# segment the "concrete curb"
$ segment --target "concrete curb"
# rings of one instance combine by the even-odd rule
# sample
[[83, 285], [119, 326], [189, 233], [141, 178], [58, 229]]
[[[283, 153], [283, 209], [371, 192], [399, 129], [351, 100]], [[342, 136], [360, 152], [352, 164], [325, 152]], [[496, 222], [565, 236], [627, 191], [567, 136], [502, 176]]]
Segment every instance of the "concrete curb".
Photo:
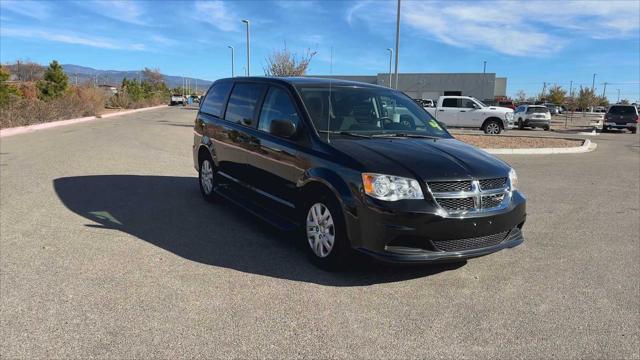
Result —
[[578, 147], [556, 148], [533, 148], [511, 149], [481, 149], [491, 154], [526, 155], [538, 155], [561, 154], [567, 154], [582, 153], [594, 151], [597, 147], [597, 143], [592, 143], [589, 139], [585, 139], [582, 145]]
[[0, 129], [0, 138], [27, 133], [34, 131], [81, 123], [102, 118], [107, 118], [143, 111], [166, 107], [169, 105], [160, 105], [158, 106], [129, 110], [94, 116], [86, 117], [49, 122], [10, 128]]

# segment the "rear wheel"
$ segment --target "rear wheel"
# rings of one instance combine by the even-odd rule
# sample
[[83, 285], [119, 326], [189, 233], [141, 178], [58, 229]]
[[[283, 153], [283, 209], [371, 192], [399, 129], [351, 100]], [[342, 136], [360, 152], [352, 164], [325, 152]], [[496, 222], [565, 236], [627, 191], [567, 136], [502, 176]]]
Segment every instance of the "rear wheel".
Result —
[[523, 130], [524, 128], [524, 123], [522, 119], [523, 118], [519, 118], [518, 123], [518, 129]]
[[630, 130], [632, 134], [636, 134], [637, 130], [637, 128], [633, 127], [635, 128], [631, 128], [628, 130]]
[[305, 219], [305, 232], [308, 252], [314, 264], [326, 270], [338, 270], [344, 267], [346, 261], [350, 254], [350, 249], [346, 233], [343, 214], [337, 201], [332, 195], [325, 195], [313, 201], [310, 201], [307, 207], [307, 215]]
[[550, 130], [550, 126], [548, 125], [547, 125], [543, 127], [544, 132], [545, 131], [549, 131]]
[[605, 126], [603, 126], [602, 131], [602, 133], [604, 133], [608, 131], [608, 128]]
[[498, 121], [494, 120], [490, 120], [485, 124], [484, 128], [484, 132], [485, 134], [489, 134], [496, 135], [501, 133], [502, 129]]

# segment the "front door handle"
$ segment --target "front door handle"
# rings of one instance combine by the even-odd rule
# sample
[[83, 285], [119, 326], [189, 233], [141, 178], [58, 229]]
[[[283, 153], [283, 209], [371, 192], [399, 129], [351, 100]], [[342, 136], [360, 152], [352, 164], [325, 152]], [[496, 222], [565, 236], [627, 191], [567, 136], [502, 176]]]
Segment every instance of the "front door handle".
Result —
[[460, 110], [460, 112], [467, 112], [464, 110]]
[[443, 112], [446, 110], [441, 109], [437, 111]]

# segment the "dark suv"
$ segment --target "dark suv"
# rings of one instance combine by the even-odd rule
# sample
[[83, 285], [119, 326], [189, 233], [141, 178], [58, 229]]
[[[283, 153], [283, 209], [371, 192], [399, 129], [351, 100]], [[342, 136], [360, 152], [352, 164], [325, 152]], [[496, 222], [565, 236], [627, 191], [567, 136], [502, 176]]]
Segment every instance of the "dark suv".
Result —
[[484, 255], [519, 245], [523, 240], [521, 229], [526, 219], [525, 198], [517, 189], [517, 174], [508, 164], [474, 147], [455, 140], [444, 127], [405, 94], [388, 88], [349, 81], [308, 78], [258, 78], [245, 77], [217, 80], [210, 88], [202, 103], [195, 122], [193, 152], [202, 196], [209, 201], [223, 197], [282, 229], [299, 230], [312, 259], [323, 267], [338, 267], [345, 264], [349, 254], [354, 250], [391, 262], [418, 262], [455, 261]]
[[603, 126], [603, 132], [605, 132], [609, 129], [627, 129], [635, 134], [637, 130], [639, 119], [638, 111], [636, 107], [632, 105], [611, 105], [605, 115]]

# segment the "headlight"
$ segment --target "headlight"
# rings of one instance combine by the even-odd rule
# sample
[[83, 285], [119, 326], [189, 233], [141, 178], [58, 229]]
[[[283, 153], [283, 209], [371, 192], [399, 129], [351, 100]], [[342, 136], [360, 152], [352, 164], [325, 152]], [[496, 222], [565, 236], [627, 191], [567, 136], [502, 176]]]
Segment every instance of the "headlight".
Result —
[[513, 112], [507, 112], [506, 114], [506, 118], [507, 120], [511, 120], [515, 117], [514, 116]]
[[374, 198], [387, 201], [395, 201], [405, 199], [424, 199], [423, 194], [419, 184], [416, 180], [408, 178], [372, 173], [363, 173], [362, 176], [364, 190], [366, 194]]
[[511, 187], [511, 191], [517, 190], [518, 186], [518, 178], [516, 172], [512, 167], [509, 172], [509, 178]]

